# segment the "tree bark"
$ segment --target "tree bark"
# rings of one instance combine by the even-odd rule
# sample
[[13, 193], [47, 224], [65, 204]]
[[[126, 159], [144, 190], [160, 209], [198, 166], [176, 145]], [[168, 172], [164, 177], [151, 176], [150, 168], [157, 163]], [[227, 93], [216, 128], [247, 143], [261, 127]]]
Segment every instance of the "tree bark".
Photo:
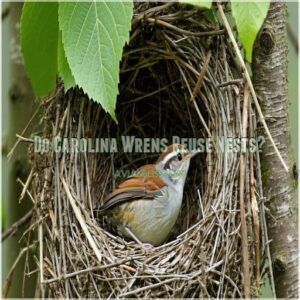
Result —
[[266, 140], [262, 154], [262, 174], [266, 204], [268, 209], [267, 218], [269, 234], [271, 241], [270, 247], [274, 273], [276, 292], [277, 297], [288, 298], [298, 298], [298, 230], [297, 207], [297, 180], [293, 171], [295, 168], [292, 156], [289, 117], [289, 107], [287, 73], [287, 31], [286, 24], [287, 10], [285, 2], [272, 2], [265, 22], [256, 41], [253, 56], [253, 82], [258, 97], [268, 126], [277, 146], [289, 168], [289, 174], [284, 170], [270, 142]]

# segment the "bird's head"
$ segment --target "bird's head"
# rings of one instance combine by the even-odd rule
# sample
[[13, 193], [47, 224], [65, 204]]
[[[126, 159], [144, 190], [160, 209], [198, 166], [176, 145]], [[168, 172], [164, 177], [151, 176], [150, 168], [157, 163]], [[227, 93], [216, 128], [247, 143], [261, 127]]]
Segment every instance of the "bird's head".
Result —
[[159, 173], [160, 177], [165, 181], [165, 183], [174, 187], [183, 189], [186, 177], [190, 164], [190, 159], [199, 153], [195, 151], [190, 151], [186, 149], [183, 145], [179, 144], [174, 144], [169, 146], [168, 146], [166, 150], [162, 152], [158, 159], [156, 163], [156, 169]]

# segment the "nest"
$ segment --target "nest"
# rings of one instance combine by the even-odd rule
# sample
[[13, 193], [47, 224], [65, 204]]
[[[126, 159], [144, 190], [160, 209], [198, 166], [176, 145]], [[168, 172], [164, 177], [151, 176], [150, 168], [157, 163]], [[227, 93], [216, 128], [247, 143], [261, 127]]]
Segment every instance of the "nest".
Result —
[[[159, 153], [127, 153], [119, 151], [115, 153], [36, 153], [32, 152], [33, 179], [32, 194], [36, 200], [33, 227], [38, 230], [40, 254], [39, 263], [41, 282], [38, 286], [38, 295], [46, 297], [84, 298], [89, 297], [109, 298], [130, 297], [188, 298], [201, 297], [243, 297], [243, 286], [239, 199], [240, 153], [214, 151], [201, 154], [192, 162], [186, 183], [182, 211], [167, 242], [151, 251], [145, 252], [136, 242], [127, 240], [115, 234], [106, 218], [96, 213], [105, 196], [122, 180], [114, 176], [117, 170], [135, 169], [146, 163], [154, 163]], [[135, 9], [130, 42], [124, 52], [121, 68], [120, 92], [117, 104], [118, 125], [104, 112], [101, 106], [91, 101], [77, 88], [65, 94], [59, 86], [55, 96], [43, 103], [43, 130], [37, 134], [49, 139], [54, 137], [81, 138], [116, 138], [120, 140], [122, 136], [135, 136], [141, 138], [167, 138], [170, 142], [173, 136], [186, 137], [241, 137], [241, 113], [243, 102], [243, 81], [224, 31], [207, 19], [205, 12], [172, 3], [159, 4], [137, 3]], [[248, 228], [252, 226], [252, 211], [247, 203], [246, 210]], [[253, 236], [248, 234], [250, 259], [254, 252]], [[254, 268], [250, 266], [251, 283], [254, 281]], [[254, 154], [254, 163], [259, 158]], [[255, 133], [255, 119], [252, 125]], [[245, 195], [249, 197], [249, 187]]]

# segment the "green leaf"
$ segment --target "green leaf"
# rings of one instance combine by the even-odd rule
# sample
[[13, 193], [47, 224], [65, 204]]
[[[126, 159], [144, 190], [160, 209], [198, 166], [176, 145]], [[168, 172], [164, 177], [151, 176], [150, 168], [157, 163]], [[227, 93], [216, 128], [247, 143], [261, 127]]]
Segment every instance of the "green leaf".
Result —
[[218, 19], [216, 14], [214, 10], [210, 9], [204, 12], [204, 16], [206, 17], [209, 22], [214, 23], [218, 23]]
[[75, 80], [71, 71], [69, 64], [65, 55], [65, 52], [64, 47], [62, 41], [61, 31], [59, 31], [58, 40], [58, 72], [60, 76], [64, 83], [65, 92], [76, 85]]
[[270, 2], [269, 1], [263, 2], [259, 0], [254, 0], [251, 2], [232, 2], [231, 5], [232, 9], [232, 13], [235, 19], [236, 24], [240, 39], [246, 51], [246, 58], [250, 63], [252, 59], [252, 51], [254, 42], [259, 31], [263, 23], [268, 11]]
[[115, 119], [115, 112], [116, 98], [118, 93], [119, 71], [119, 64], [122, 55], [123, 47], [129, 39], [129, 33], [131, 26], [131, 21], [133, 10], [133, 2], [85, 2], [59, 3], [59, 22], [62, 33], [62, 39], [66, 55], [71, 70], [76, 82], [90, 98], [100, 103], [105, 110]]
[[26, 70], [32, 83], [33, 88], [37, 96], [46, 96], [53, 90], [56, 84], [57, 66], [57, 60], [58, 24], [58, 3], [53, 2], [49, 3], [26, 2], [23, 7], [21, 22], [21, 44]]
[[210, 1], [194, 0], [179, 0], [179, 3], [185, 4], [189, 4], [199, 7], [210, 9], [212, 4], [212, 0]]

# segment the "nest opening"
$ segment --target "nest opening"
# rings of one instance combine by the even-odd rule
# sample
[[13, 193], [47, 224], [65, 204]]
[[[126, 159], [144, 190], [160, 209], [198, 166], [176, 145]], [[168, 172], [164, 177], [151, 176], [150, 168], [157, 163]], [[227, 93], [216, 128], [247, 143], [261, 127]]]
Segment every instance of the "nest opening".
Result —
[[[120, 151], [115, 153], [62, 153], [32, 154], [32, 162], [36, 175], [33, 184], [33, 191], [37, 200], [37, 217], [42, 218], [43, 236], [44, 283], [38, 288], [49, 297], [123, 297], [127, 296], [146, 297], [208, 297], [240, 297], [242, 293], [241, 257], [239, 232], [240, 218], [238, 213], [239, 153], [203, 153], [192, 161], [185, 186], [182, 210], [168, 241], [146, 255], [134, 241], [126, 241], [113, 233], [105, 217], [99, 217], [96, 212], [106, 194], [125, 178], [115, 178], [116, 170], [134, 170], [146, 163], [154, 163], [159, 153], [128, 153]], [[61, 91], [53, 101], [45, 101], [43, 137], [52, 138], [58, 136], [73, 138], [116, 138], [120, 141], [122, 136], [134, 136], [140, 138], [165, 138], [171, 142], [173, 136], [198, 138], [223, 136], [228, 137], [240, 136], [241, 120], [240, 104], [242, 97], [241, 86], [229, 84], [240, 74], [232, 63], [233, 57], [223, 31], [209, 21], [200, 10], [171, 3], [160, 4], [136, 3], [130, 44], [126, 47], [121, 65], [120, 91], [116, 113], [119, 125], [106, 115], [99, 105], [88, 100], [80, 90], [71, 90], [65, 96]], [[79, 209], [82, 220], [78, 218], [71, 203], [72, 198]], [[199, 90], [194, 91], [203, 69], [205, 70]], [[91, 245], [85, 229], [90, 233], [95, 245]]]

